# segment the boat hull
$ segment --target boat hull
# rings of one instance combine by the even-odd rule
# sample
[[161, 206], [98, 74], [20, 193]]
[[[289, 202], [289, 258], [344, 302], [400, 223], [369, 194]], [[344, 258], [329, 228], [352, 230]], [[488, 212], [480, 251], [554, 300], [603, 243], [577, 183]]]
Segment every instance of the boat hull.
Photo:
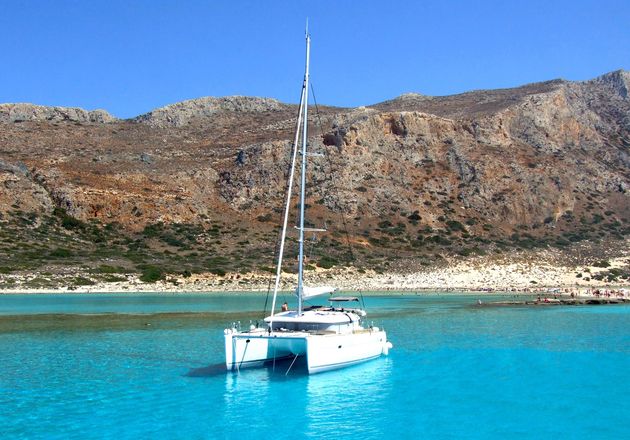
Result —
[[225, 337], [226, 366], [228, 370], [240, 370], [241, 368], [260, 367], [269, 362], [300, 356], [305, 356], [309, 375], [345, 367], [377, 358], [383, 354], [387, 354], [391, 345], [386, 338], [386, 332], [382, 330], [364, 330], [346, 334], [314, 334], [303, 332], [274, 332], [270, 333], [257, 331], [247, 332], [226, 332]]
[[311, 337], [307, 338], [307, 364], [309, 374], [318, 373], [345, 367], [377, 358], [383, 354], [387, 354], [388, 349], [386, 335], [385, 331], [367, 331], [359, 333], [326, 335]]
[[287, 334], [278, 334], [263, 332], [237, 332], [225, 334], [225, 341], [226, 366], [228, 370], [238, 370], [242, 368], [255, 367], [262, 367], [266, 362], [285, 359], [297, 355], [304, 355], [306, 352], [306, 343], [303, 337], [297, 337]]

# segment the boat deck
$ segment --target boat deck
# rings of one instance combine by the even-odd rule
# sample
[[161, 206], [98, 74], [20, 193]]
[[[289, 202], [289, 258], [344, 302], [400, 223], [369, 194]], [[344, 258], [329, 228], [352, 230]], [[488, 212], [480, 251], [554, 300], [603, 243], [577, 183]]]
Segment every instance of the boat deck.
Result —
[[378, 330], [366, 328], [359, 328], [346, 333], [340, 333], [333, 330], [303, 330], [299, 331], [289, 330], [284, 331], [282, 330], [278, 330], [270, 332], [266, 329], [257, 329], [235, 333], [234, 336], [239, 338], [246, 337], [267, 337], [269, 338], [282, 337], [303, 338], [311, 335], [330, 336], [339, 335], [362, 334], [371, 333]]

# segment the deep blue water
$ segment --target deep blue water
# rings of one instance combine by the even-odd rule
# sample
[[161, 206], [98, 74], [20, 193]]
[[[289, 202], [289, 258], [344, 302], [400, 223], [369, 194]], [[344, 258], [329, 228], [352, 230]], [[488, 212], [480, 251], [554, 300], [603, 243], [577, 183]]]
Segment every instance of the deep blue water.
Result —
[[264, 297], [251, 295], [58, 295], [0, 296], [0, 438], [56, 439], [75, 438], [287, 439], [306, 438], [539, 438], [630, 439], [630, 305], [523, 307], [476, 307], [476, 296], [371, 296], [366, 298], [370, 319], [385, 327], [394, 346], [390, 356], [347, 369], [307, 377], [298, 366], [285, 375], [287, 365], [227, 374], [223, 369], [223, 328], [238, 318], [244, 323], [260, 318]]

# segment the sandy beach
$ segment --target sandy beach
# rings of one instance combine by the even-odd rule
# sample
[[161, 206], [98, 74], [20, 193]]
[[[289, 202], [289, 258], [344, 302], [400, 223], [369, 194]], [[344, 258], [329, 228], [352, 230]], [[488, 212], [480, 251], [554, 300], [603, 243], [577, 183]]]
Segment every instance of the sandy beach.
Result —
[[[440, 268], [430, 268], [413, 271], [397, 271], [393, 269], [385, 273], [353, 268], [319, 269], [307, 272], [308, 285], [329, 285], [337, 287], [341, 291], [382, 291], [401, 292], [411, 291], [442, 292], [447, 291], [502, 292], [536, 292], [557, 289], [579, 291], [602, 289], [614, 290], [629, 287], [624, 283], [609, 283], [591, 278], [598, 273], [626, 266], [630, 263], [630, 257], [624, 256], [609, 260], [609, 267], [560, 265], [542, 260], [502, 261], [481, 257], [460, 261], [453, 261]], [[190, 277], [168, 276], [163, 280], [152, 283], [141, 282], [136, 275], [127, 275], [127, 281], [111, 282], [100, 282], [87, 286], [62, 286], [54, 288], [31, 288], [28, 281], [38, 275], [3, 275], [5, 280], [10, 279], [13, 287], [0, 290], [1, 294], [22, 293], [61, 293], [74, 292], [79, 293], [100, 292], [104, 293], [127, 292], [266, 292], [271, 284], [273, 275], [262, 272], [255, 272], [246, 274], [228, 273], [224, 276], [209, 274], [194, 274]], [[283, 274], [281, 290], [291, 290], [298, 276], [291, 274]]]

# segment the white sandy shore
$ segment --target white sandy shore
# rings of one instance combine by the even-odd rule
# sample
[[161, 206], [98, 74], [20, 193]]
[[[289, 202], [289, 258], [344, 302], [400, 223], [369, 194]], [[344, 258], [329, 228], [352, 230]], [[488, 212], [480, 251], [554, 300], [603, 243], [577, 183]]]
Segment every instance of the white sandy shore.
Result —
[[[481, 257], [463, 262], [454, 261], [442, 267], [408, 273], [363, 271], [351, 268], [309, 271], [307, 275], [309, 285], [332, 285], [343, 291], [509, 291], [532, 292], [556, 288], [567, 289], [605, 288], [617, 289], [625, 286], [589, 279], [596, 273], [614, 268], [623, 267], [630, 263], [630, 257], [626, 256], [609, 260], [610, 267], [605, 268], [590, 266], [563, 266], [542, 261], [502, 262]], [[66, 287], [55, 289], [35, 289], [27, 287], [29, 276], [14, 276], [14, 288], [1, 290], [2, 294], [19, 293], [74, 292], [78, 293], [93, 292], [111, 293], [116, 292], [206, 292], [267, 291], [270, 284], [270, 275], [266, 273], [228, 274], [222, 277], [210, 274], [194, 275], [188, 278], [172, 278], [154, 283], [142, 283], [134, 275], [124, 282], [98, 283], [90, 286]], [[281, 289], [286, 290], [292, 289], [296, 279], [295, 275], [285, 275]], [[577, 273], [583, 274], [581, 278], [576, 278]]]

